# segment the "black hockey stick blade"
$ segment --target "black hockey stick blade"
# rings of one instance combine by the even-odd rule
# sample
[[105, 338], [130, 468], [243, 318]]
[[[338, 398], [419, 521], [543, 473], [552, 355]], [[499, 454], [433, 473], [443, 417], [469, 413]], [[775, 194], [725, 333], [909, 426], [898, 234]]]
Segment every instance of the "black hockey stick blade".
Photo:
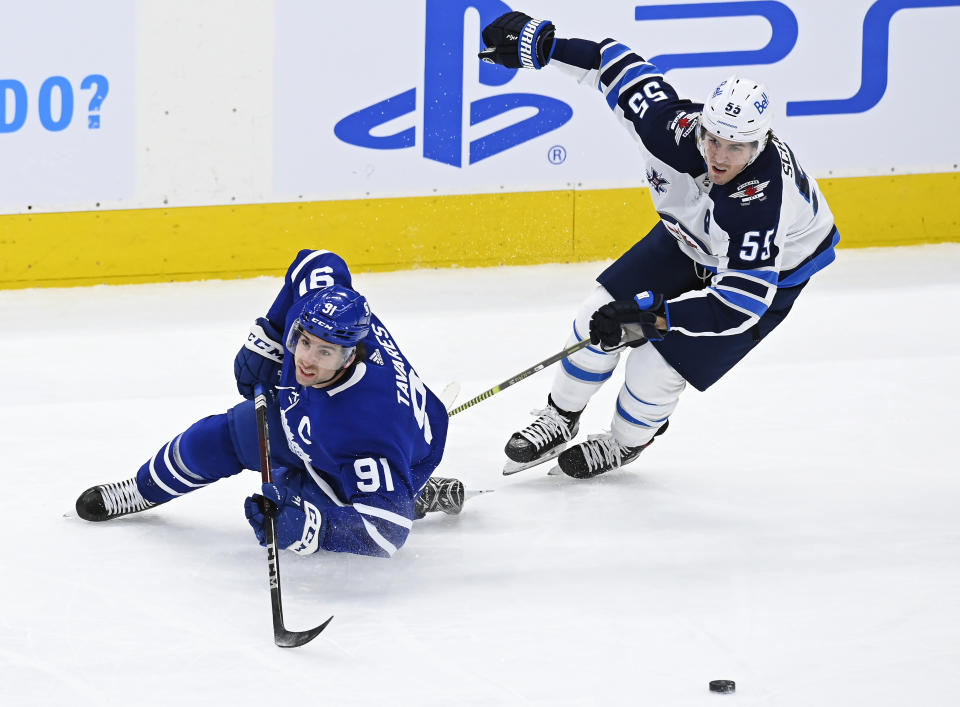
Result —
[[304, 631], [290, 631], [284, 625], [279, 568], [279, 558], [277, 552], [276, 540], [275, 519], [271, 517], [267, 520], [265, 528], [270, 585], [273, 627], [275, 644], [280, 647], [296, 647], [304, 645], [321, 633], [332, 620], [332, 616], [315, 628]]
[[322, 632], [332, 620], [333, 615], [320, 625], [312, 629], [305, 631], [290, 631], [281, 626], [275, 627], [274, 634], [274, 639], [277, 646], [282, 647], [299, 647], [309, 642]]
[[[283, 618], [278, 551], [275, 520], [272, 514], [267, 513], [267, 521], [264, 526], [268, 565], [268, 570], [275, 644], [280, 647], [296, 647], [304, 645], [321, 633], [332, 620], [333, 616], [315, 628], [300, 632], [290, 631], [285, 628]], [[267, 402], [262, 386], [258, 383], [255, 387], [255, 405], [262, 483], [269, 483], [273, 482], [269, 443], [269, 433], [267, 417]]]

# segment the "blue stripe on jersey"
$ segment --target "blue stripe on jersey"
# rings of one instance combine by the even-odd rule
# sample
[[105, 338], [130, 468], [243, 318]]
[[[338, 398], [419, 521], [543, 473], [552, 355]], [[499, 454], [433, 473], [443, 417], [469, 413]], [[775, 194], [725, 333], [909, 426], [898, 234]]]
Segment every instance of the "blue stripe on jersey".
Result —
[[606, 97], [606, 100], [611, 110], [615, 110], [621, 93], [626, 85], [631, 81], [641, 76], [648, 74], [659, 74], [658, 70], [654, 65], [645, 62], [627, 70], [615, 86], [611, 89]]
[[708, 288], [722, 299], [736, 306], [749, 311], [759, 317], [763, 315], [768, 309], [768, 305], [749, 296], [734, 291], [722, 290], [715, 287]]
[[602, 373], [595, 373], [587, 371], [574, 365], [568, 358], [564, 358], [561, 362], [564, 369], [570, 376], [582, 381], [594, 383], [599, 383], [607, 380], [612, 376], [613, 371]]
[[761, 270], [729, 270], [725, 271], [720, 275], [733, 274], [739, 274], [760, 279], [774, 286], [778, 286], [779, 282], [778, 281], [779, 276], [776, 271], [768, 270]]
[[630, 51], [628, 47], [622, 44], [615, 43], [601, 49], [601, 63], [600, 67], [601, 71], [607, 66], [608, 66], [619, 57]]
[[840, 240], [840, 233], [834, 228], [833, 233], [833, 237], [830, 243], [829, 247], [819, 253], [803, 265], [797, 268], [790, 274], [778, 283], [781, 288], [786, 288], [799, 285], [806, 281], [816, 273], [828, 266], [835, 260], [836, 256], [835, 249]]
[[616, 406], [616, 412], [624, 419], [633, 424], [649, 428], [653, 426], [636, 418], [635, 418], [625, 411], [618, 399]]
[[770, 285], [765, 282], [759, 282], [744, 277], [729, 273], [724, 273], [714, 285], [742, 291], [747, 294], [751, 294], [761, 299], [765, 298], [770, 289]]

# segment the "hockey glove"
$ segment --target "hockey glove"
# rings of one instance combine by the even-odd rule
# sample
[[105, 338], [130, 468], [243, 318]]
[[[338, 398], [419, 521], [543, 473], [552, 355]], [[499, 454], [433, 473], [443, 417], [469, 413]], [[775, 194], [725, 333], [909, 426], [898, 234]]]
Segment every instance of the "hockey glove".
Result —
[[514, 69], [523, 68], [541, 69], [549, 62], [554, 45], [555, 27], [549, 20], [537, 20], [523, 13], [515, 11], [503, 14], [482, 30], [482, 37], [486, 48], [478, 53], [478, 57], [485, 62], [495, 64]]
[[244, 504], [245, 514], [261, 546], [265, 546], [266, 542], [265, 526], [268, 516], [275, 517], [277, 546], [301, 554], [312, 554], [319, 548], [322, 517], [316, 506], [302, 498], [286, 486], [274, 484], [262, 484], [262, 495], [256, 494], [247, 498]]
[[262, 317], [257, 319], [251, 329], [246, 342], [235, 357], [234, 368], [238, 391], [245, 399], [252, 399], [254, 395], [254, 386], [258, 383], [263, 384], [266, 390], [272, 393], [274, 387], [279, 381], [283, 357], [284, 348], [281, 342], [282, 334], [268, 319]]
[[[599, 344], [605, 349], [609, 350], [624, 345], [637, 347], [649, 340], [660, 341], [669, 328], [669, 318], [667, 304], [663, 295], [645, 291], [628, 300], [615, 300], [604, 305], [595, 312], [590, 321], [590, 338], [592, 344]], [[667, 323], [667, 330], [661, 330], [656, 327], [657, 316], [663, 317]], [[627, 328], [628, 341], [622, 342], [625, 324]]]

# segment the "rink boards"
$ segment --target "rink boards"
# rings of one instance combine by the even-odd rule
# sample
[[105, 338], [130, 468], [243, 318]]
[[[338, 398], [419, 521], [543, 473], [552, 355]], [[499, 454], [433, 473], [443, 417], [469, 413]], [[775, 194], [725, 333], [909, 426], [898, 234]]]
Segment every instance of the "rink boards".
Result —
[[[11, 26], [42, 27], [44, 32], [12, 32], [0, 49], [0, 150], [0, 288], [243, 277], [278, 272], [304, 245], [336, 249], [358, 270], [565, 262], [614, 258], [655, 223], [639, 148], [594, 89], [579, 86], [556, 70], [517, 72], [476, 62], [480, 27], [511, 7], [500, 0], [419, 0], [405, 4], [368, 0], [335, 7], [306, 0], [240, 0], [226, 17], [215, 4], [98, 2], [94, 12], [79, 6], [24, 5], [5, 19]], [[960, 113], [960, 97], [940, 75], [960, 23], [960, 0], [851, 0], [847, 3], [775, 2], [649, 2], [617, 0], [589, 6], [570, 0], [531, 1], [517, 8], [554, 19], [562, 36], [617, 37], [654, 62], [684, 97], [699, 98], [733, 71], [768, 84], [777, 131], [794, 149], [804, 169], [817, 178], [837, 218], [845, 247], [960, 241], [960, 136], [943, 117]]]

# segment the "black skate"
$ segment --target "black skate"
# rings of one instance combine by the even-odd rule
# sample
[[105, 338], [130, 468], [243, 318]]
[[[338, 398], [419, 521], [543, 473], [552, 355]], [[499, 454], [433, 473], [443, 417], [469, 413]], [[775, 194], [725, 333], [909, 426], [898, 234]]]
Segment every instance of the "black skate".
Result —
[[76, 511], [78, 516], [84, 520], [97, 522], [104, 521], [145, 510], [157, 505], [143, 498], [137, 486], [134, 478], [125, 481], [94, 486], [82, 493], [76, 502]]
[[645, 444], [634, 447], [624, 445], [616, 441], [611, 433], [599, 435], [590, 435], [586, 441], [568, 449], [558, 456], [558, 469], [570, 477], [581, 479], [591, 478], [611, 470], [619, 468], [635, 460], [643, 450], [651, 445], [656, 437], [666, 431], [669, 421], [657, 431], [652, 439]]
[[509, 475], [553, 459], [562, 452], [568, 442], [576, 435], [579, 428], [578, 422], [581, 412], [570, 412], [561, 410], [553, 403], [552, 398], [548, 397], [548, 405], [545, 409], [531, 411], [537, 416], [534, 422], [511, 436], [504, 450], [509, 460], [503, 468], [503, 475]]
[[429, 512], [442, 512], [449, 515], [455, 515], [461, 512], [465, 499], [465, 491], [462, 482], [453, 478], [431, 477], [418, 496], [415, 503], [415, 519], [421, 519]]

